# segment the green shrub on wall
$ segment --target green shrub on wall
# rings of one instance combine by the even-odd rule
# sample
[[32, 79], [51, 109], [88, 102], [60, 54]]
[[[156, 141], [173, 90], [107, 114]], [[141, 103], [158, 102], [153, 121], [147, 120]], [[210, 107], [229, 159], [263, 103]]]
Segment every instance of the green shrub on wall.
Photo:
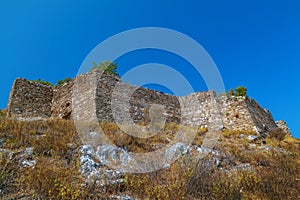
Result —
[[57, 86], [63, 85], [63, 84], [68, 82], [72, 80], [72, 79], [68, 77], [63, 80], [58, 80], [57, 82]]
[[40, 79], [36, 79], [38, 80], [30, 80], [30, 82], [44, 84], [42, 85], [54, 86], [51, 82]]
[[233, 89], [231, 87], [228, 93], [230, 96], [234, 96], [235, 94]]
[[119, 74], [117, 72], [117, 63], [113, 63], [110, 61], [105, 61], [103, 62], [99, 63], [101, 64], [95, 64], [97, 63], [93, 62], [93, 66], [90, 70], [90, 71], [99, 70], [107, 72], [109, 74], [111, 74], [119, 77]]
[[247, 91], [246, 87], [242, 86], [240, 86], [236, 88], [235, 91], [235, 96], [247, 96]]
[[247, 95], [247, 91], [246, 87], [242, 86], [238, 86], [234, 91], [231, 87], [230, 90], [225, 93], [220, 94], [219, 96], [225, 96], [229, 97], [234, 96], [239, 96], [246, 97]]

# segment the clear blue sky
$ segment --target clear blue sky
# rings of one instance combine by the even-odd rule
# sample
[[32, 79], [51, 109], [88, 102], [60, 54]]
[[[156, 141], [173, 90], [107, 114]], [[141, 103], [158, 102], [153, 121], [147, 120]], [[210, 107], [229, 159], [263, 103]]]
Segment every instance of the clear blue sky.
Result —
[[[176, 30], [188, 35], [200, 43], [212, 57], [221, 72], [226, 89], [242, 85], [248, 87], [248, 94], [255, 99], [264, 107], [269, 109], [276, 120], [282, 119], [286, 120], [295, 136], [300, 138], [299, 112], [300, 82], [299, 76], [300, 68], [300, 1], [296, 0], [276, 1], [260, 1], [256, 0], [248, 1], [175, 1], [167, 0], [163, 1], [155, 0], [148, 1], [136, 0], [118, 0], [85, 1], [57, 0], [28, 0], [24, 1], [10, 0], [1, 0], [0, 5], [0, 42], [1, 90], [0, 107], [5, 109], [11, 86], [15, 78], [22, 77], [29, 79], [36, 79], [41, 78], [55, 83], [59, 79], [75, 76], [83, 60], [92, 49], [103, 40], [122, 31], [134, 28], [151, 26], [168, 28]], [[150, 50], [143, 52], [134, 52], [120, 58], [118, 62], [120, 75], [124, 73], [132, 66], [149, 62], [156, 62], [178, 67], [185, 66], [185, 62], [165, 52]], [[194, 85], [200, 84], [203, 80], [192, 79]], [[193, 77], [193, 71], [186, 71], [184, 75]]]

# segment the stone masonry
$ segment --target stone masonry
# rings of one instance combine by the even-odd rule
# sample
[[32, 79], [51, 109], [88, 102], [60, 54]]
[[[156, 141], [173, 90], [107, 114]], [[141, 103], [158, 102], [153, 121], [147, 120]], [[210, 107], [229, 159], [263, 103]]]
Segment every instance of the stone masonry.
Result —
[[51, 108], [53, 96], [53, 89], [52, 87], [37, 83], [28, 81], [24, 79], [16, 79], [14, 83], [11, 91], [7, 109], [8, 109], [7, 115], [10, 117], [19, 118], [23, 118], [38, 119], [47, 118], [51, 117]]
[[[47, 86], [22, 79], [16, 79], [12, 88], [7, 109], [7, 113], [8, 117], [23, 119], [37, 119], [56, 118], [73, 119], [72, 105], [72, 101], [76, 100], [76, 104], [81, 106], [87, 110], [92, 106], [87, 103], [90, 98], [95, 99], [96, 116], [99, 120], [110, 121], [120, 120], [118, 116], [114, 116], [111, 105], [112, 97], [118, 108], [115, 109], [123, 109], [128, 111], [132, 120], [136, 123], [141, 123], [146, 124], [150, 122], [149, 111], [151, 105], [156, 104], [163, 105], [165, 109], [166, 122], [171, 122], [180, 123], [185, 117], [181, 112], [180, 101], [188, 105], [187, 116], [191, 111], [197, 115], [187, 123], [201, 127], [207, 127], [212, 116], [213, 108], [211, 103], [213, 98], [217, 103], [220, 113], [220, 117], [223, 122], [224, 128], [234, 130], [252, 130], [258, 132], [265, 133], [270, 130], [278, 127], [269, 111], [264, 109], [253, 99], [246, 97], [226, 97], [228, 96], [217, 97], [214, 91], [202, 92], [194, 93], [184, 97], [178, 97], [145, 88], [130, 85], [126, 83], [122, 83], [118, 77], [104, 73], [100, 76], [100, 71], [94, 71], [86, 74], [82, 74], [71, 81], [60, 86], [54, 87]], [[129, 100], [129, 107], [121, 100], [128, 97], [128, 92], [134, 90]], [[72, 97], [75, 81], [77, 84], [75, 90], [81, 95], [73, 100]], [[91, 80], [95, 81], [95, 87], [91, 87]], [[122, 86], [116, 88], [117, 83]]]

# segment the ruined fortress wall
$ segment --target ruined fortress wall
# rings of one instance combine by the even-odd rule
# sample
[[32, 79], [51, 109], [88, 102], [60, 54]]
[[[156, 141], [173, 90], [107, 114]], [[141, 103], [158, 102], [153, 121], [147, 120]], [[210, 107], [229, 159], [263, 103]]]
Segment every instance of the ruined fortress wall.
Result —
[[[119, 78], [108, 74], [102, 74], [101, 78], [98, 81], [97, 93], [96, 96], [97, 116], [99, 120], [112, 121], [116, 120], [121, 121], [116, 114], [116, 119], [114, 119], [112, 107], [113, 106], [121, 113], [125, 112], [129, 113], [130, 116], [134, 122], [139, 123], [147, 123], [150, 121], [149, 114], [149, 110], [152, 105], [155, 104], [163, 105], [165, 107], [167, 119], [168, 122], [180, 122], [180, 106], [177, 98], [173, 96], [152, 90], [131, 85], [121, 82]], [[112, 104], [112, 99], [114, 103]], [[132, 94], [130, 95], [130, 91]]]
[[53, 88], [53, 96], [51, 110], [51, 117], [54, 118], [71, 119], [72, 117], [72, 91], [74, 83], [74, 81], [72, 80], [68, 82], [63, 84], [63, 85]]
[[223, 121], [226, 128], [234, 130], [250, 130], [266, 132], [271, 129], [273, 129], [277, 127], [275, 122], [271, 114], [268, 110], [264, 109], [253, 99], [246, 97], [237, 97], [231, 96], [233, 97], [221, 97], [219, 100], [221, 109], [223, 114]]
[[78, 122], [82, 121], [82, 119], [86, 122], [92, 121], [96, 119], [97, 121], [96, 108], [96, 89], [98, 84], [97, 80], [98, 78], [98, 74], [96, 73], [92, 73], [88, 74], [84, 74], [76, 77], [74, 80], [73, 90], [71, 102], [72, 116], [75, 121]]
[[207, 92], [200, 92], [194, 93], [184, 97], [179, 97], [180, 101], [184, 104], [185, 108], [185, 110], [183, 114], [182, 115], [182, 121], [188, 125], [197, 126], [201, 127], [202, 128], [207, 128], [211, 118], [212, 118], [213, 111], [219, 108], [214, 108], [213, 101], [215, 100], [216, 96], [215, 92], [213, 91], [209, 91]]
[[[184, 97], [178, 97], [166, 94], [153, 90], [130, 85], [122, 82], [118, 77], [104, 73], [100, 76], [100, 71], [94, 71], [77, 77], [71, 81], [60, 86], [54, 88], [36, 83], [32, 83], [23, 79], [17, 79], [14, 83], [8, 108], [9, 116], [14, 117], [37, 117], [46, 118], [50, 117], [57, 118], [71, 119], [73, 115], [72, 105], [74, 101], [79, 110], [76, 114], [84, 120], [92, 116], [104, 121], [122, 121], [117, 114], [115, 117], [112, 110], [112, 99], [115, 103], [114, 104], [116, 110], [121, 113], [129, 113], [131, 119], [136, 123], [148, 124], [150, 122], [149, 111], [153, 104], [163, 105], [165, 110], [164, 114], [167, 122], [183, 122], [189, 125], [196, 125], [202, 127], [207, 127], [213, 115], [217, 110], [225, 128], [233, 130], [259, 130], [266, 131], [277, 127], [270, 112], [262, 108], [255, 100], [243, 97], [227, 97], [225, 96], [217, 98], [214, 91], [194, 93]], [[187, 109], [182, 114], [180, 102], [184, 104]], [[77, 98], [73, 98], [72, 90], [76, 90]], [[217, 107], [214, 105], [212, 100], [217, 101]], [[130, 94], [130, 91], [135, 91]]]
[[[150, 121], [149, 116], [149, 110], [152, 104], [156, 104], [163, 105], [166, 111], [165, 113], [167, 122], [174, 122], [178, 123], [185, 120], [185, 116], [181, 112], [180, 101], [184, 102], [187, 109], [185, 115], [189, 116], [195, 113], [197, 114], [186, 123], [190, 125], [196, 125], [202, 127], [207, 127], [211, 118], [214, 109], [218, 109], [225, 128], [233, 130], [259, 130], [266, 131], [275, 128], [276, 125], [272, 116], [269, 111], [263, 109], [255, 100], [244, 97], [223, 97], [217, 98], [214, 91], [194, 93], [184, 97], [178, 97], [162, 93], [157, 91], [122, 83], [117, 77], [107, 74], [102, 74], [101, 78], [98, 82], [97, 92], [96, 96], [97, 116], [100, 120], [110, 121], [119, 120], [117, 115], [115, 120], [111, 110], [112, 92], [114, 91], [116, 95], [113, 97], [120, 110], [123, 109], [122, 112], [128, 112], [135, 123], [147, 123]], [[130, 98], [129, 105], [126, 105], [124, 101], [131, 90], [135, 90], [134, 91]], [[212, 97], [218, 102], [218, 107], [214, 108], [212, 104]], [[116, 88], [117, 83], [121, 85], [121, 87]]]
[[228, 97], [224, 96], [219, 98], [220, 109], [222, 114], [222, 117], [224, 125], [227, 129], [238, 130], [252, 130], [255, 125], [255, 124], [249, 111], [246, 103], [246, 99], [243, 97], [234, 97], [236, 96]]
[[250, 113], [253, 121], [255, 125], [260, 131], [264, 132], [268, 131], [277, 127], [277, 126], [269, 110], [265, 109], [262, 108], [254, 99], [250, 98], [246, 98], [245, 102]]
[[[259, 130], [263, 132], [276, 128], [276, 125], [272, 116], [270, 112], [264, 109], [254, 100], [247, 97], [237, 97], [233, 96], [229, 97], [225, 96], [219, 97], [217, 99], [215, 92], [210, 91], [208, 92], [195, 93], [185, 97], [182, 97], [183, 100], [188, 103], [189, 110], [188, 115], [191, 115], [194, 109], [197, 115], [188, 123], [193, 125], [197, 125], [201, 127], [207, 127], [214, 111], [218, 112], [221, 119], [225, 128], [231, 130], [250, 130], [257, 131]], [[216, 100], [217, 106], [213, 107], [212, 97]], [[191, 102], [195, 100], [192, 96], [197, 96], [199, 104], [196, 102]]]
[[13, 85], [11, 92], [7, 109], [8, 111], [7, 115], [10, 117], [27, 118], [49, 118], [51, 115], [51, 105], [52, 101], [53, 93], [52, 87], [33, 82], [28, 81], [24, 79], [16, 79]]
[[[164, 106], [166, 119], [169, 122], [173, 121], [179, 123], [181, 115], [180, 114], [180, 108], [179, 103], [177, 98], [173, 96], [160, 93], [156, 91], [137, 87], [126, 84], [121, 83], [121, 88], [115, 88], [113, 96], [112, 94], [112, 90], [106, 93], [110, 95], [103, 95], [108, 97], [106, 101], [102, 101], [102, 92], [104, 91], [99, 91], [99, 106], [97, 110], [100, 111], [98, 117], [101, 119], [108, 119], [109, 121], [113, 120], [112, 115], [106, 116], [106, 112], [111, 113], [111, 99], [109, 98], [114, 98], [114, 102], [113, 106], [121, 113], [128, 112], [130, 117], [135, 123], [140, 123], [144, 122], [146, 124], [150, 122], [149, 111], [152, 105], [157, 104]], [[117, 121], [122, 121], [122, 119], [118, 119], [118, 115], [115, 115]], [[134, 91], [131, 96], [128, 96], [131, 91]], [[107, 108], [105, 112], [103, 108]]]

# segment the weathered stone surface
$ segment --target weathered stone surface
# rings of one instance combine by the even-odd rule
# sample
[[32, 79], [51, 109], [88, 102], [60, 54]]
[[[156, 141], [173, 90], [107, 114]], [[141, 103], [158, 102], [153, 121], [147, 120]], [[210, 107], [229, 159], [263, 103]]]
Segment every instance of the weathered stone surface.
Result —
[[[87, 122], [97, 120], [121, 122], [127, 117], [118, 114], [128, 113], [129, 118], [134, 123], [140, 123], [147, 125], [151, 122], [149, 114], [153, 105], [163, 105], [163, 112], [156, 114], [165, 117], [166, 122], [174, 122], [206, 128], [210, 125], [214, 124], [213, 121], [218, 120], [222, 127], [217, 127], [218, 130], [224, 128], [234, 130], [251, 130], [263, 134], [279, 126], [285, 126], [284, 130], [288, 130], [287, 126], [282, 123], [275, 123], [270, 111], [264, 109], [253, 99], [246, 97], [229, 97], [225, 96], [221, 97], [217, 97], [214, 91], [204, 92], [197, 92], [184, 97], [178, 97], [166, 94], [153, 90], [130, 85], [126, 83], [122, 83], [118, 77], [98, 71], [94, 71], [89, 73], [80, 75], [71, 81], [59, 87], [51, 87], [27, 81], [24, 79], [17, 79], [14, 84], [12, 89], [8, 106], [8, 116], [23, 119], [36, 119], [53, 117], [54, 118], [74, 119], [75, 112], [77, 121], [83, 119]], [[180, 103], [183, 103], [187, 109], [183, 112]], [[217, 109], [219, 114], [215, 115]]]
[[182, 143], [176, 143], [169, 148], [167, 150], [165, 153], [165, 157], [164, 159], [168, 162], [169, 162], [173, 161], [177, 159], [181, 156], [188, 153], [188, 149], [186, 145]]
[[285, 121], [281, 120], [277, 121], [276, 122], [277, 127], [283, 130], [283, 132], [287, 134], [288, 136], [292, 136], [292, 135], [289, 128], [288, 127], [287, 123]]
[[[110, 147], [106, 148], [98, 148], [97, 153], [98, 154], [95, 154], [94, 149], [91, 145], [83, 145], [80, 149], [81, 156], [80, 159], [80, 166], [81, 166], [80, 170], [82, 175], [86, 178], [85, 184], [93, 183], [95, 182], [100, 186], [116, 185], [125, 183], [124, 182], [124, 173], [120, 172], [121, 171], [108, 169], [103, 165], [108, 163], [107, 159], [115, 156], [115, 151], [107, 151], [107, 149], [111, 149]], [[100, 163], [94, 162], [94, 158], [98, 156], [99, 154], [104, 155], [106, 155], [101, 157]], [[105, 192], [105, 187], [103, 189]]]
[[248, 135], [247, 138], [249, 141], [253, 141], [257, 139], [257, 136], [252, 135]]
[[16, 79], [14, 83], [11, 91], [7, 109], [9, 109], [7, 113], [8, 117], [25, 118], [32, 118], [36, 119], [47, 118], [51, 117], [51, 105], [53, 97], [53, 87], [29, 81], [19, 78], [21, 79]]
[[72, 117], [72, 90], [74, 83], [73, 81], [69, 81], [69, 82], [63, 84], [63, 85], [56, 87], [53, 88], [53, 96], [51, 110], [51, 117], [56, 118], [71, 119]]
[[80, 170], [83, 175], [89, 175], [95, 171], [100, 165], [101, 164], [97, 163], [93, 160], [94, 154], [94, 150], [92, 146], [90, 145], [83, 145], [80, 149], [81, 156], [80, 159], [81, 168]]
[[97, 149], [96, 153], [96, 157], [100, 162], [101, 164], [108, 165], [119, 165], [124, 166], [128, 164], [132, 159], [130, 155], [123, 149], [111, 146], [98, 146]]

